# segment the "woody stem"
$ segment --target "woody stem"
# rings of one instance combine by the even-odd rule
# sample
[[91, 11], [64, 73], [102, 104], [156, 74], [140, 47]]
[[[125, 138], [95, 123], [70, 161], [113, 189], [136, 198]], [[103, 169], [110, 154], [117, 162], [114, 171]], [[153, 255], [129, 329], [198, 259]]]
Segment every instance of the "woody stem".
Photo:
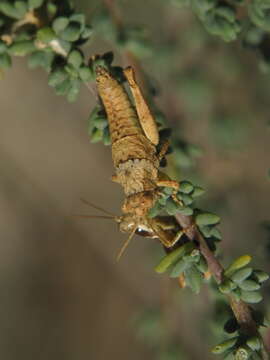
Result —
[[[194, 223], [192, 216], [187, 216], [179, 213], [175, 215], [177, 221], [184, 230], [189, 240], [193, 241], [197, 243], [200, 250], [208, 265], [208, 268], [211, 274], [219, 285], [223, 280], [224, 269], [218, 260], [213, 253], [209, 248], [204, 238], [199, 231], [196, 225], [193, 225]], [[258, 331], [257, 325], [252, 316], [251, 309], [243, 300], [238, 301], [232, 296], [228, 294], [228, 298], [230, 306], [238, 323], [243, 331], [250, 335], [255, 335], [259, 336]], [[265, 348], [262, 352], [263, 359], [270, 359]]]

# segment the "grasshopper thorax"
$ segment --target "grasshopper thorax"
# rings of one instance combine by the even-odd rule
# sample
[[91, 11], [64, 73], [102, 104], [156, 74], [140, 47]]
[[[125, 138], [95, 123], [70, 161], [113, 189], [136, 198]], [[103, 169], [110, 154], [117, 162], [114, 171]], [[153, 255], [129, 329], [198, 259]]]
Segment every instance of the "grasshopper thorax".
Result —
[[141, 218], [147, 217], [147, 214], [150, 209], [154, 206], [157, 196], [156, 191], [141, 191], [143, 192], [136, 193], [131, 195], [127, 197], [122, 207], [122, 210], [124, 214], [129, 214], [133, 216], [135, 218]]

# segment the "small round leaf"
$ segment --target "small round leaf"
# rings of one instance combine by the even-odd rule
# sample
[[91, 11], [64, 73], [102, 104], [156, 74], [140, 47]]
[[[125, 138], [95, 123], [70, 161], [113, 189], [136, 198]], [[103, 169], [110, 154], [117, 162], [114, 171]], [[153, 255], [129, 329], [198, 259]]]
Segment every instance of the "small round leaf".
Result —
[[214, 225], [220, 222], [220, 217], [215, 214], [211, 213], [210, 213], [204, 212], [206, 213], [200, 213], [196, 216], [195, 221], [198, 226], [213, 225]]

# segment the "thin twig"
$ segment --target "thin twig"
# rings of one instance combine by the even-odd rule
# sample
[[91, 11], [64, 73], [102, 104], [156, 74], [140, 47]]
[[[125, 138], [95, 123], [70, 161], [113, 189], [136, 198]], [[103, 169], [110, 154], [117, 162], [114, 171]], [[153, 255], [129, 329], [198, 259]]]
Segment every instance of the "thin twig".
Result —
[[[174, 216], [180, 225], [185, 231], [185, 233], [190, 240], [198, 243], [198, 246], [202, 254], [207, 262], [209, 270], [211, 274], [219, 285], [223, 280], [224, 269], [214, 254], [209, 248], [204, 238], [201, 234], [196, 226], [191, 226], [194, 222], [192, 216], [186, 216], [178, 213]], [[241, 330], [250, 335], [256, 335], [260, 337], [262, 336], [259, 334], [257, 325], [253, 318], [250, 306], [243, 301], [242, 300], [238, 301], [232, 296], [228, 295], [229, 304], [232, 310], [237, 321], [241, 328]], [[269, 356], [265, 346], [262, 352], [263, 359], [265, 360], [269, 359]]]

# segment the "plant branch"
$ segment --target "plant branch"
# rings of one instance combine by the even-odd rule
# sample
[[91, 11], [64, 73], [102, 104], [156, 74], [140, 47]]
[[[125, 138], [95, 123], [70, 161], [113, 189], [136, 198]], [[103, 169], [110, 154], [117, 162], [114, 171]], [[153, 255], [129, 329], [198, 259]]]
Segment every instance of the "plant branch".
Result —
[[[207, 262], [209, 270], [214, 279], [216, 280], [217, 284], [221, 284], [223, 277], [224, 269], [223, 267], [213, 253], [209, 248], [204, 238], [199, 231], [197, 227], [194, 223], [192, 216], [187, 216], [179, 213], [174, 216], [178, 222], [183, 229], [189, 240], [197, 242], [200, 250], [202, 254]], [[246, 333], [250, 335], [255, 335], [259, 336], [258, 329], [256, 323], [253, 318], [250, 306], [241, 300], [237, 301], [232, 295], [228, 295], [229, 303], [232, 310], [236, 319], [242, 330]], [[265, 348], [262, 355], [264, 360], [270, 359]]]

